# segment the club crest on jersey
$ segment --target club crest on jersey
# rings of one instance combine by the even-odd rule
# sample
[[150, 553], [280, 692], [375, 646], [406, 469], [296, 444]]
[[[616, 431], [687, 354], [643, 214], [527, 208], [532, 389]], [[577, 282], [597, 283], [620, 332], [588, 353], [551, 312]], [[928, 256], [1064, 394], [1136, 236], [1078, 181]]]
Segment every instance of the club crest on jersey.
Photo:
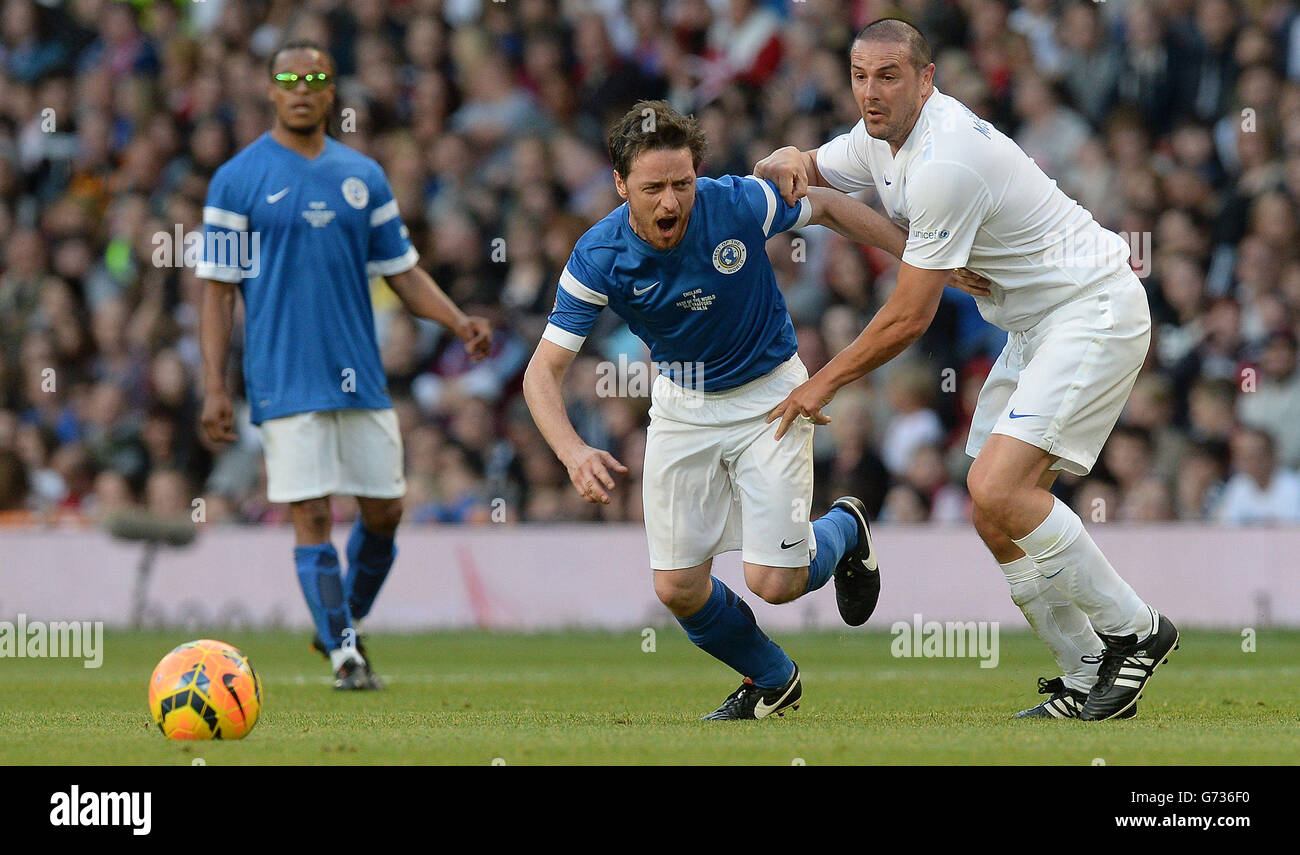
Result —
[[367, 206], [369, 199], [369, 192], [365, 182], [356, 177], [349, 177], [342, 182], [342, 192], [346, 202], [355, 209], [363, 209]]
[[731, 274], [740, 269], [746, 261], [747, 251], [743, 242], [737, 239], [728, 239], [717, 245], [713, 251], [712, 260], [713, 265], [720, 273]]

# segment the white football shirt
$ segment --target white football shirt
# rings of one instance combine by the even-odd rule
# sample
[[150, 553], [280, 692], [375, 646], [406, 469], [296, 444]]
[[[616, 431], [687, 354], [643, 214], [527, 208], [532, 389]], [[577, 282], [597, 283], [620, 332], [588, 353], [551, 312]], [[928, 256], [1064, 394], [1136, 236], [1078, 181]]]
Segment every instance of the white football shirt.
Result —
[[902, 261], [923, 269], [969, 268], [991, 280], [991, 296], [974, 298], [984, 319], [1005, 330], [1028, 330], [1047, 312], [1081, 292], [1128, 269], [1129, 246], [1120, 236], [1098, 225], [1089, 212], [1061, 191], [1019, 146], [960, 102], [934, 89], [908, 138], [895, 157], [886, 141], [869, 136], [861, 119], [850, 131], [825, 143], [817, 152], [817, 168], [828, 184], [846, 193], [873, 187], [891, 218], [910, 232]]

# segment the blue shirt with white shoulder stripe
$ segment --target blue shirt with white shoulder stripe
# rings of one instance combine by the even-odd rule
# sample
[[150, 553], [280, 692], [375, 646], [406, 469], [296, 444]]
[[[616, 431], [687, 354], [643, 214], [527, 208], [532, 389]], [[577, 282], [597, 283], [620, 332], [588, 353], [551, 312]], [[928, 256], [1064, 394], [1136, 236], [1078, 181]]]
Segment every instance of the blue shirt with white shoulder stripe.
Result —
[[310, 160], [274, 141], [268, 132], [215, 171], [204, 210], [204, 257], [197, 270], [199, 277], [238, 284], [245, 303], [244, 378], [253, 423], [303, 412], [344, 409], [383, 409], [391, 406], [376, 338], [369, 284], [371, 276], [393, 275], [411, 269], [418, 260], [384, 172], [374, 160], [328, 137], [322, 154]]
[[812, 210], [807, 197], [792, 207], [785, 204], [770, 181], [729, 175], [719, 179], [697, 178], [694, 206], [681, 242], [671, 249], [659, 251], [633, 232], [626, 202], [592, 227], [577, 242], [563, 272], [544, 338], [570, 350], [578, 351], [604, 306], [611, 308], [650, 349], [652, 359], [674, 383], [704, 392], [732, 389], [771, 372], [795, 353], [797, 346], [794, 329], [764, 246], [769, 237], [807, 224]]

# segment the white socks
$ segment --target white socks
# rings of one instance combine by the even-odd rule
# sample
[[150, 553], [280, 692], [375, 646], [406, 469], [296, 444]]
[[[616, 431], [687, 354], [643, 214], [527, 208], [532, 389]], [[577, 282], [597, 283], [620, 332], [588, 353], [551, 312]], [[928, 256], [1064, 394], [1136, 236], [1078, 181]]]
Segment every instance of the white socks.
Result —
[[1041, 575], [1031, 558], [1024, 556], [1000, 566], [1010, 586], [1012, 599], [1021, 610], [1037, 635], [1049, 648], [1063, 673], [1063, 681], [1067, 688], [1087, 693], [1096, 681], [1098, 664], [1084, 664], [1082, 657], [1100, 654], [1103, 646], [1084, 613], [1061, 594], [1052, 582]]
[[1029, 534], [1014, 541], [1033, 561], [1038, 571], [1087, 616], [1097, 632], [1117, 636], [1135, 635], [1139, 640], [1147, 638], [1153, 630], [1153, 612], [1115, 571], [1085, 529], [1080, 518], [1059, 499], [1054, 498], [1053, 506], [1047, 517]]

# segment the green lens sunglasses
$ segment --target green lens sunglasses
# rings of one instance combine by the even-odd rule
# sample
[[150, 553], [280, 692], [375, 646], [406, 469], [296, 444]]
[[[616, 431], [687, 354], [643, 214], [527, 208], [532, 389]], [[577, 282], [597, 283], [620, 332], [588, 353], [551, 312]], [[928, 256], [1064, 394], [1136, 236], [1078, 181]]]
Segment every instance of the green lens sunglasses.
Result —
[[323, 72], [315, 72], [302, 75], [290, 72], [282, 72], [274, 74], [273, 79], [277, 85], [283, 89], [290, 91], [294, 90], [300, 80], [305, 81], [309, 89], [313, 91], [320, 91], [326, 88], [331, 82], [330, 74]]

